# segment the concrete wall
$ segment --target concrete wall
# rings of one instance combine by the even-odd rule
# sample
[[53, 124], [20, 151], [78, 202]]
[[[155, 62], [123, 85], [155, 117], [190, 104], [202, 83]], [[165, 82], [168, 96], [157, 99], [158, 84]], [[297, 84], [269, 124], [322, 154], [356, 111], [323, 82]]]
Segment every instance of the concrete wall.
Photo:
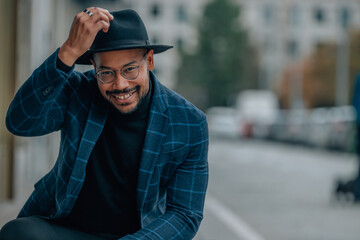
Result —
[[13, 95], [13, 91], [15, 84], [15, 51], [16, 29], [16, 5], [17, 1], [11, 0], [2, 0], [0, 3], [0, 27], [1, 31], [0, 38], [0, 112], [0, 185], [0, 199], [7, 199], [12, 197], [12, 188], [11, 188], [13, 176], [12, 175], [13, 164], [12, 149], [12, 137], [5, 128], [5, 120], [6, 110], [10, 102]]
[[59, 146], [59, 133], [54, 133], [46, 136], [26, 138], [27, 137], [15, 137], [10, 134], [5, 127], [5, 115], [10, 102], [17, 90], [31, 74], [56, 48], [60, 47], [67, 36], [75, 13], [82, 10], [76, 8], [70, 0], [59, 1], [53, 0], [1, 0], [0, 11], [0, 24], [2, 31], [0, 41], [1, 45], [0, 64], [0, 115], [1, 119], [0, 132], [0, 202], [12, 198], [13, 200], [22, 202], [26, 199], [33, 188], [33, 184], [48, 171], [53, 165], [57, 156]]

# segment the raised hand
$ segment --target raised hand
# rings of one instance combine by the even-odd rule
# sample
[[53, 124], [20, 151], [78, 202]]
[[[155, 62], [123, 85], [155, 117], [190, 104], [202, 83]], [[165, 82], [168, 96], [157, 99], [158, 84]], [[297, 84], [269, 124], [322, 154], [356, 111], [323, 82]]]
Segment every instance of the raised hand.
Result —
[[72, 66], [78, 58], [88, 50], [92, 44], [97, 34], [101, 30], [107, 32], [109, 28], [111, 19], [112, 21], [114, 17], [110, 14], [108, 10], [96, 7], [91, 7], [86, 9], [82, 12], [77, 14], [74, 18], [70, 31], [69, 35], [67, 39], [61, 47], [58, 53], [58, 56], [62, 62], [69, 66]]

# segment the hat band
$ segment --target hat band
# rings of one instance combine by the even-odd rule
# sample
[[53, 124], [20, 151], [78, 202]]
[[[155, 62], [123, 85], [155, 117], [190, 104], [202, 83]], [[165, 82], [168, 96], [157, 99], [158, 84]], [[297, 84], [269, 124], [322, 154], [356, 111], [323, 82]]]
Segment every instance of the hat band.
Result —
[[118, 40], [108, 41], [104, 41], [99, 44], [93, 44], [93, 46], [91, 46], [90, 51], [100, 51], [103, 49], [115, 49], [119, 48], [119, 49], [123, 48], [136, 47], [140, 46], [138, 47], [144, 46], [142, 47], [150, 46], [150, 44], [149, 40], [131, 40], [128, 39], [124, 40]]

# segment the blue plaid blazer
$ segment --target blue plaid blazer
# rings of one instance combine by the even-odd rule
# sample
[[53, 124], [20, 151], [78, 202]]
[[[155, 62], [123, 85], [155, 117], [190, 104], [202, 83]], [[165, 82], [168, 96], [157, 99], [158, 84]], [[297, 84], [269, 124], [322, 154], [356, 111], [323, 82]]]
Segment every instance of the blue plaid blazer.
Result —
[[[18, 217], [31, 216], [35, 215], [50, 219], [63, 217], [70, 213], [78, 196], [85, 178], [86, 165], [93, 148], [102, 131], [108, 115], [109, 103], [100, 95], [94, 75], [94, 70], [82, 73], [72, 70], [68, 74], [56, 68], [57, 50], [39, 67], [23, 85], [16, 94], [9, 108], [6, 119], [7, 128], [15, 135], [26, 136], [37, 136], [47, 134], [54, 131], [61, 131], [61, 139], [59, 156], [52, 170], [36, 183], [33, 192], [25, 204]], [[137, 191], [137, 204], [140, 215], [142, 228], [134, 234], [126, 236], [120, 239], [192, 239], [196, 232], [202, 219], [204, 202], [208, 179], [208, 165], [207, 161], [208, 143], [208, 133], [206, 116], [191, 104], [180, 96], [159, 83], [154, 74], [150, 73], [153, 84], [153, 95], [146, 134], [139, 171]]]

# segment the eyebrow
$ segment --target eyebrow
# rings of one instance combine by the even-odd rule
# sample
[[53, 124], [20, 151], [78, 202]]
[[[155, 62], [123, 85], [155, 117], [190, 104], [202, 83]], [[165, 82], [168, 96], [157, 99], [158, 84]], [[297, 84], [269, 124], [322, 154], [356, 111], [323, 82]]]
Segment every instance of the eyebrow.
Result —
[[[138, 62], [136, 61], [132, 61], [126, 64], [119, 68], [121, 69], [127, 66], [132, 65]], [[112, 69], [114, 68], [107, 66], [101, 65], [97, 68], [108, 69]]]

